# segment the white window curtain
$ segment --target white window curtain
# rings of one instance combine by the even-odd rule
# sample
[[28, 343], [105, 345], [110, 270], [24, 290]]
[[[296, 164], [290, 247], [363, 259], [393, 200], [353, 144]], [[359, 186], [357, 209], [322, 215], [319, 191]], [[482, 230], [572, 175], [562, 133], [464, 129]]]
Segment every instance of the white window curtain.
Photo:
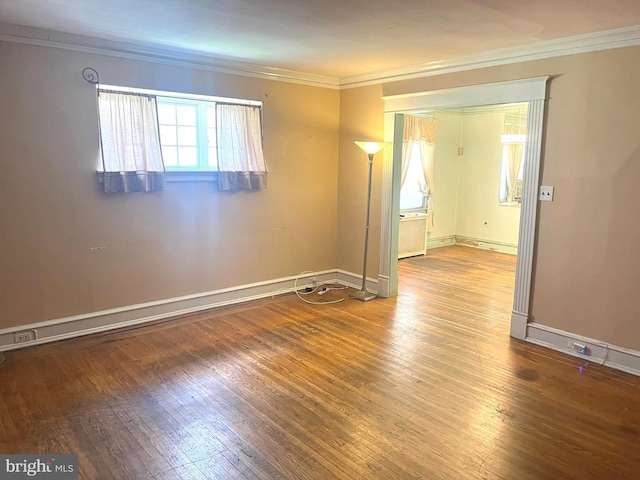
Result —
[[164, 186], [164, 167], [160, 144], [156, 102], [156, 96], [99, 90], [99, 110], [100, 134], [105, 193], [124, 192], [145, 192], [162, 190]]
[[401, 181], [404, 185], [409, 168], [409, 161], [413, 147], [413, 143], [417, 142], [419, 146], [422, 166], [423, 184], [427, 187], [422, 191], [423, 195], [428, 196], [428, 206], [427, 210], [428, 218], [428, 231], [432, 230], [434, 226], [433, 192], [435, 191], [435, 146], [437, 127], [437, 122], [435, 118], [430, 118], [406, 115], [404, 119], [403, 142], [402, 175]]
[[502, 173], [500, 193], [500, 202], [505, 203], [516, 203], [518, 200], [516, 196], [518, 180], [521, 180], [521, 173], [524, 156], [524, 152], [526, 139], [526, 109], [522, 106], [518, 113], [506, 113], [504, 121], [503, 132], [501, 139], [503, 145], [502, 158]]
[[266, 188], [267, 182], [267, 167], [263, 156], [262, 141], [261, 108], [257, 106], [253, 106], [217, 103], [216, 108], [218, 160], [218, 181], [220, 190], [255, 190]]
[[502, 166], [505, 177], [506, 188], [501, 193], [501, 202], [516, 202], [515, 194], [516, 192], [516, 186], [518, 179], [518, 175], [521, 170], [524, 150], [524, 143], [508, 143], [503, 145], [503, 153]]

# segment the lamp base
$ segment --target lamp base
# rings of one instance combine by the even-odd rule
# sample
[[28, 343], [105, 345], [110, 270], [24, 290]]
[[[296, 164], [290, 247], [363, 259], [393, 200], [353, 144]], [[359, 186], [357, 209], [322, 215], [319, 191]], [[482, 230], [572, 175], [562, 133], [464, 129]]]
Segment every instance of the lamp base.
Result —
[[365, 289], [364, 289], [362, 290], [361, 290], [355, 294], [351, 295], [351, 298], [365, 302], [370, 301], [376, 298], [377, 294], [369, 292]]

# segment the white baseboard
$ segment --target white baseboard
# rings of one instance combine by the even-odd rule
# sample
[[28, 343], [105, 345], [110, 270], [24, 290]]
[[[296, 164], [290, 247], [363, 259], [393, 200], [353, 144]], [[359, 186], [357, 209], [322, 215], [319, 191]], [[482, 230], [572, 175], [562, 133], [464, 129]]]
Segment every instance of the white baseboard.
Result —
[[[294, 280], [298, 278], [298, 288], [310, 285], [314, 277], [323, 282], [337, 282], [357, 289], [361, 288], [361, 275], [338, 269], [305, 274], [299, 277], [289, 277], [197, 294], [68, 317], [9, 328], [0, 330], [0, 352], [136, 325], [203, 311], [215, 308], [288, 293], [294, 291]], [[640, 376], [640, 352], [609, 344], [571, 333], [534, 323], [526, 323], [527, 316], [513, 311], [511, 327], [511, 336], [524, 339], [532, 343], [629, 373]], [[19, 332], [33, 332], [34, 340], [15, 344], [14, 335]], [[585, 345], [589, 350], [589, 355], [579, 354], [568, 346], [570, 341], [575, 341]], [[373, 293], [378, 293], [378, 280], [367, 278], [367, 289]]]
[[[338, 269], [336, 278], [338, 283], [349, 286], [356, 289], [361, 289], [362, 285], [362, 275], [347, 271]], [[378, 280], [367, 277], [366, 286], [367, 290], [372, 293], [378, 293]]]
[[[603, 365], [635, 375], [640, 376], [640, 352], [622, 347], [617, 346], [579, 335], [535, 323], [528, 323], [525, 341], [576, 357]], [[581, 354], [569, 347], [569, 342], [577, 342], [587, 347], [587, 354]]]
[[427, 251], [436, 248], [448, 246], [455, 245], [455, 235], [441, 237], [437, 237], [431, 238], [428, 233], [427, 240]]
[[450, 235], [441, 237], [427, 238], [427, 251], [431, 249], [455, 245], [460, 245], [475, 248], [500, 252], [515, 255], [517, 254], [517, 245], [505, 243], [458, 235]]
[[[329, 270], [321, 272], [309, 273], [296, 277], [289, 277], [174, 298], [106, 310], [8, 328], [0, 330], [0, 351], [6, 351], [126, 327], [207, 310], [215, 308], [283, 294], [294, 291], [294, 282], [298, 277], [298, 288], [310, 285], [314, 277], [323, 282], [336, 282], [341, 283], [338, 277], [347, 278], [358, 278], [353, 274], [336, 270]], [[15, 334], [19, 332], [31, 332], [33, 340], [15, 344]]]
[[455, 238], [455, 244], [475, 248], [494, 251], [508, 254], [517, 255], [517, 245], [498, 242], [471, 237], [456, 235]]

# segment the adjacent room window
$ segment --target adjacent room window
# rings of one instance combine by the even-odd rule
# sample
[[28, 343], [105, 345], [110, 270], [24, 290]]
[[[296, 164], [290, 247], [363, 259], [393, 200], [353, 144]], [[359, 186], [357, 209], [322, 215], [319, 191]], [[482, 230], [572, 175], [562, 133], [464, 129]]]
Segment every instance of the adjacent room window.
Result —
[[428, 217], [427, 230], [431, 231], [434, 226], [434, 212], [432, 195], [435, 190], [435, 147], [437, 124], [436, 119], [430, 116], [405, 115], [404, 120], [400, 204], [400, 212], [411, 212], [426, 213]]
[[422, 165], [421, 157], [421, 153], [418, 141], [412, 140], [413, 144], [410, 154], [408, 168], [404, 182], [401, 188], [400, 199], [400, 210], [403, 212], [419, 212], [426, 213], [428, 202], [428, 188], [425, 182]]
[[526, 107], [521, 106], [517, 113], [506, 113], [505, 118], [503, 132], [501, 137], [502, 147], [501, 174], [500, 178], [499, 201], [500, 205], [519, 205], [522, 201], [522, 191], [526, 136]]

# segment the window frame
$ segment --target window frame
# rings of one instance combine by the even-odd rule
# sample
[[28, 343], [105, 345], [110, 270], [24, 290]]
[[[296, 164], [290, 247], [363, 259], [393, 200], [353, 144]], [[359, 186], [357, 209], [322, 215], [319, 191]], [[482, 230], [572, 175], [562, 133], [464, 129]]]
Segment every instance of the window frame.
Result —
[[[165, 173], [170, 172], [217, 172], [217, 151], [216, 153], [215, 168], [209, 167], [209, 152], [208, 135], [209, 125], [207, 113], [207, 109], [211, 108], [215, 109], [216, 102], [199, 100], [185, 99], [180, 99], [173, 97], [156, 96], [158, 108], [162, 105], [185, 106], [192, 106], [196, 107], [195, 117], [197, 166], [168, 166], [165, 161]], [[158, 119], [160, 130], [164, 126], [170, 125], [160, 123], [160, 115], [158, 115]], [[162, 141], [162, 135], [160, 135], [161, 147], [164, 148]], [[177, 142], [176, 147], [181, 146]], [[180, 126], [176, 122], [176, 127]], [[216, 140], [216, 149], [217, 147], [217, 138]]]

